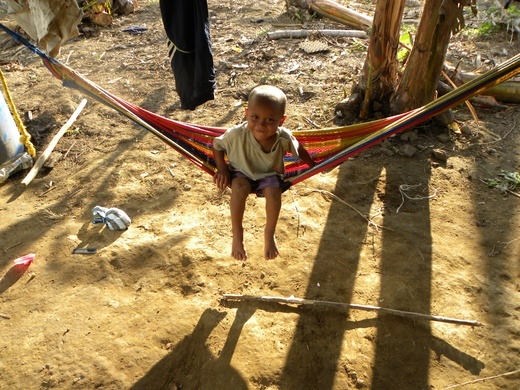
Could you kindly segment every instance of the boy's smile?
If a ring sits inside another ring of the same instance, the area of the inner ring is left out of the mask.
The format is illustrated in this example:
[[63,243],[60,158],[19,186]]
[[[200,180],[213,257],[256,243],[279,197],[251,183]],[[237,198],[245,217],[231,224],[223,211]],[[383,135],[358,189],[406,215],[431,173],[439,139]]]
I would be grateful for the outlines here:
[[271,102],[266,102],[260,99],[255,99],[249,103],[245,112],[247,120],[247,127],[248,129],[266,152],[270,151],[276,139],[278,127],[282,125],[286,118],[283,111],[275,104]]

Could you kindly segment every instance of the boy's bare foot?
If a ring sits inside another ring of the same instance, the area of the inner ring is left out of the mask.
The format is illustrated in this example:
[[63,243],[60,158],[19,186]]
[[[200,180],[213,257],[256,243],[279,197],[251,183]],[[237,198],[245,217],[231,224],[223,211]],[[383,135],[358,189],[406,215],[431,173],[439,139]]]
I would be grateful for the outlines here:
[[272,237],[267,237],[265,238],[264,249],[264,254],[265,258],[269,260],[275,258],[279,255],[279,251],[277,245],[276,240],[274,236],[270,236]]
[[233,237],[232,244],[232,250],[231,254],[235,259],[240,260],[247,260],[247,253],[242,239],[237,238]]

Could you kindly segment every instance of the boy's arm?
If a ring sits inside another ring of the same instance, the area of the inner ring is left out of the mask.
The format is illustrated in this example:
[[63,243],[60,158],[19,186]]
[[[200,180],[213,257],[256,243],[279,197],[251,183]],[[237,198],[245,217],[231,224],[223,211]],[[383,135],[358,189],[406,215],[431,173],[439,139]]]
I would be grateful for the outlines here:
[[316,164],[306,149],[300,144],[299,144],[298,148],[298,152],[300,159],[306,163],[311,168],[315,166]]
[[229,169],[225,161],[225,153],[224,151],[213,148],[213,152],[217,170],[213,177],[213,180],[217,187],[222,190],[229,186],[231,181],[231,177]]

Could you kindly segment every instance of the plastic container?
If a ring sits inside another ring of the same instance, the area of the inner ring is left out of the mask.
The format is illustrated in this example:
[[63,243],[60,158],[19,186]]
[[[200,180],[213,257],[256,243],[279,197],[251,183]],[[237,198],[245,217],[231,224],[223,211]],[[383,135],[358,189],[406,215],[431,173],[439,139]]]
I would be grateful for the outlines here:
[[30,168],[33,164],[33,159],[26,151],[20,154],[9,160],[0,166],[0,183],[4,182],[8,177],[12,175],[12,174],[21,170]]
[[4,97],[3,93],[0,93],[0,165],[8,161],[24,152],[24,146],[20,141],[20,134]]

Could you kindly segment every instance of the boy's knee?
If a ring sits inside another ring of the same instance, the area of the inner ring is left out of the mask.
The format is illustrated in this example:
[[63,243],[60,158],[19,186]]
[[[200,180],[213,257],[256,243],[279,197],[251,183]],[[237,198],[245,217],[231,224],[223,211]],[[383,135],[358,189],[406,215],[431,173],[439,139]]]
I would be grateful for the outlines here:
[[248,179],[242,178],[234,178],[231,184],[231,187],[232,191],[237,192],[250,194],[252,188],[251,184]]

